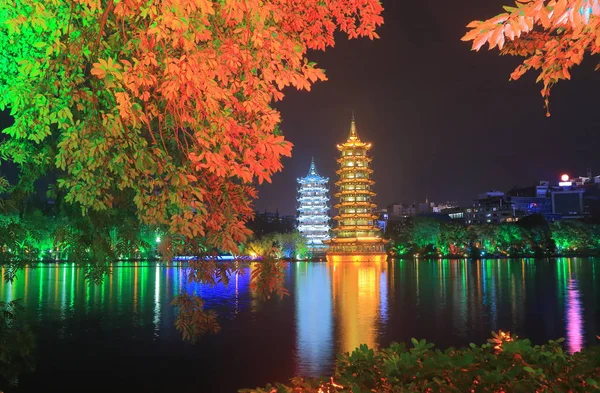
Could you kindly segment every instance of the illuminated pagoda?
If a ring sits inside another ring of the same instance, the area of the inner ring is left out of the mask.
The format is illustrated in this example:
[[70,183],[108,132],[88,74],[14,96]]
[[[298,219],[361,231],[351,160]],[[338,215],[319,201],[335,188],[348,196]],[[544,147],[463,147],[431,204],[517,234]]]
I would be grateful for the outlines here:
[[340,202],[334,206],[338,211],[338,215],[333,218],[338,224],[333,230],[335,235],[326,243],[330,246],[327,256],[329,261],[346,260],[361,261],[385,260],[385,253],[384,246],[388,241],[382,238],[381,230],[375,225],[377,217],[374,213],[376,206],[371,199],[376,195],[371,189],[375,182],[369,178],[373,171],[368,167],[371,160],[367,154],[371,147],[370,143],[362,142],[357,134],[354,116],[351,123],[350,132],[347,142],[336,146],[342,156],[338,159],[341,168],[336,172],[339,176],[337,184],[339,191],[335,196]]
[[322,177],[318,174],[313,157],[307,176],[297,180],[299,184],[298,231],[306,238],[309,251],[314,255],[322,254],[326,251],[327,247],[323,242],[329,239],[329,230],[330,230],[328,213],[329,209],[327,203],[329,199],[327,195],[328,191],[327,185],[329,178]]

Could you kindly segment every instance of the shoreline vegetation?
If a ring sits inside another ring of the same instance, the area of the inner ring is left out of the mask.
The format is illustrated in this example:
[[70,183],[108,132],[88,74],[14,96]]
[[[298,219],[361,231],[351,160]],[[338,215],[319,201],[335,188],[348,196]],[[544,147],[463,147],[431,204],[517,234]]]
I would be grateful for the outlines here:
[[410,392],[600,392],[600,346],[595,345],[573,354],[566,353],[561,345],[564,339],[552,340],[543,345],[532,345],[530,340],[518,338],[501,331],[492,335],[488,342],[480,346],[473,344],[466,348],[440,350],[424,340],[411,339],[411,348],[402,343],[392,343],[390,347],[378,350],[362,345],[351,353],[339,354],[331,376],[318,378],[295,377],[285,384],[277,383],[254,389],[239,389],[239,393],[321,393],[370,392],[387,393]]
[[[169,234],[167,229],[144,225],[129,214],[111,215],[100,220],[95,217],[83,217],[69,212],[33,208],[22,211],[4,212],[0,217],[0,265],[18,267],[27,264],[72,262],[82,265],[104,266],[113,262],[132,261],[173,261],[177,255],[213,259],[218,256],[230,255],[228,260],[241,261],[261,259],[266,256],[291,262],[300,261],[325,260],[324,255],[313,256],[302,235],[298,232],[284,233],[273,232],[260,236],[253,236],[243,243],[238,244],[239,252],[235,255],[224,253],[199,239],[192,244]],[[385,235],[390,241],[387,253],[391,259],[480,259],[582,257],[600,256],[600,224],[593,222],[566,220],[549,223],[541,216],[529,216],[516,223],[466,225],[436,217],[416,217],[390,222]],[[104,267],[97,275],[103,275],[108,271]]]
[[391,257],[446,258],[457,258],[484,259],[488,258],[594,256],[600,255],[600,224],[594,221],[578,220],[562,220],[548,223],[542,215],[531,215],[523,218],[516,223],[482,224],[473,224],[467,225],[450,220],[426,216],[393,221],[388,224],[386,235],[391,241],[388,252]]

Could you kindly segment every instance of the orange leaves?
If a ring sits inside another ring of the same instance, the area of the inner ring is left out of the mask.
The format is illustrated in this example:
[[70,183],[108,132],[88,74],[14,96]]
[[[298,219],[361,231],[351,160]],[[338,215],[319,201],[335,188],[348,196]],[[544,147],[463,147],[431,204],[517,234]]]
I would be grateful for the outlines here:
[[121,117],[125,120],[127,120],[132,117],[131,116],[131,103],[129,97],[127,93],[120,92],[116,93],[115,94],[115,95],[117,102],[119,113]]
[[570,69],[575,65],[580,64],[586,52],[593,53],[600,53],[600,3],[595,0],[521,0],[513,7],[504,7],[507,12],[485,21],[474,21],[467,26],[470,30],[461,40],[472,41],[472,49],[477,51],[487,43],[490,49],[498,47],[502,53],[526,57],[524,61],[511,75],[512,80],[520,78],[524,73],[533,68],[540,71],[537,81],[543,83],[542,94],[547,105],[551,87],[560,80],[571,78]]
[[104,78],[108,75],[116,72],[122,68],[121,65],[113,61],[113,59],[109,57],[108,60],[101,59],[97,62],[93,64],[93,67],[90,74],[97,76],[100,80]]
[[306,59],[310,49],[324,50],[334,45],[335,33],[341,31],[351,38],[362,37],[377,38],[376,28],[383,24],[381,3],[377,0],[157,0],[151,1],[125,0],[102,2],[98,0],[75,0],[75,13],[67,0],[42,2],[50,12],[61,16],[51,25],[58,27],[47,44],[54,49],[48,67],[66,78],[44,86],[43,96],[61,91],[60,103],[70,110],[56,118],[61,126],[57,134],[57,165],[69,172],[61,182],[70,200],[81,204],[84,209],[104,209],[128,195],[144,223],[168,226],[172,232],[187,238],[203,237],[209,246],[233,250],[248,234],[243,223],[252,216],[252,200],[258,196],[251,184],[271,181],[273,174],[282,169],[282,158],[291,154],[292,144],[286,141],[278,127],[281,121],[280,113],[272,107],[273,101],[282,100],[286,86],[309,91],[314,83],[327,80],[324,71]]

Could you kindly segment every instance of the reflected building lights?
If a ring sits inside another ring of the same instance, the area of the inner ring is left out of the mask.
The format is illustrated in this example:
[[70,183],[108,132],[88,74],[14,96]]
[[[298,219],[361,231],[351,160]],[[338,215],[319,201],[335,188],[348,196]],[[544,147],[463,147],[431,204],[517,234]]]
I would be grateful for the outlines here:
[[584,331],[583,326],[584,322],[583,313],[583,308],[581,304],[580,295],[577,285],[577,281],[574,279],[570,279],[567,288],[566,311],[566,345],[569,352],[572,353],[579,352],[584,346]]
[[237,271],[235,274],[235,302],[234,315],[238,315],[239,311],[239,274]]
[[42,318],[43,306],[44,302],[43,301],[43,289],[44,277],[43,277],[46,270],[44,267],[40,267],[39,270],[39,274],[40,278],[39,282],[38,301],[38,311],[37,315],[38,319],[38,322],[40,322]]
[[380,303],[379,301],[380,306],[379,308],[380,318],[382,325],[386,323],[388,319],[388,282],[387,277],[386,270],[382,270],[379,276],[379,282],[380,288],[379,295]]
[[332,288],[330,277],[327,273],[327,263],[297,263],[295,278],[296,321],[297,325],[297,372],[302,375],[318,377],[322,371],[324,366],[328,364],[334,353],[332,296],[331,292]]
[[366,344],[373,349],[377,347],[377,335],[378,313],[380,301],[380,282],[386,263],[376,262],[354,264],[344,263],[334,264],[335,269],[332,269],[332,277],[334,297],[334,309],[338,326],[340,346],[338,351],[343,352],[352,351],[361,344]]
[[154,309],[154,316],[153,320],[154,328],[154,335],[155,339],[159,337],[160,323],[161,304],[160,303],[160,269],[158,265],[155,268],[155,284]]

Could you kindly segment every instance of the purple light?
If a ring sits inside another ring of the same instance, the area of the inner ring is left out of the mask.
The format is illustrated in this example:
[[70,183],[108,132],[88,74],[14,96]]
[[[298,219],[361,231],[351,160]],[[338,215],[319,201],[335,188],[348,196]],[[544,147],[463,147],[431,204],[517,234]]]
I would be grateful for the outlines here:
[[[256,259],[256,257],[246,256],[241,256],[235,257],[231,255],[226,255],[224,256],[217,256],[215,257],[217,261],[223,261],[244,260],[252,260]],[[199,258],[196,256],[176,256],[172,259],[175,261],[183,261],[196,260]],[[209,257],[208,256],[203,259],[212,259],[213,257]]]
[[566,344],[568,352],[573,353],[581,351],[584,347],[583,324],[583,310],[581,306],[580,295],[579,291],[577,288],[577,281],[573,279],[570,279],[567,289],[567,294],[566,311],[567,315],[566,322]]

